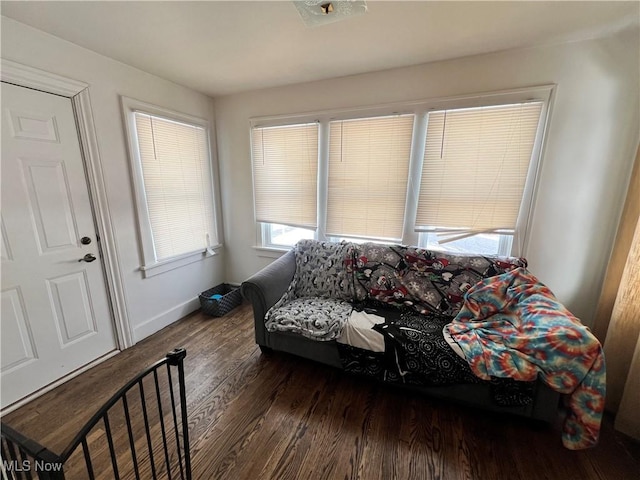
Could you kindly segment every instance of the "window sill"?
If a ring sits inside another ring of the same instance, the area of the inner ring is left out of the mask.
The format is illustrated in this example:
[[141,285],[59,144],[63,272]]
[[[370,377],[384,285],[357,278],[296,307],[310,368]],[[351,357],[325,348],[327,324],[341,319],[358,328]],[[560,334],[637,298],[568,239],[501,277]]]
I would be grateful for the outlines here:
[[276,247],[253,246],[253,248],[257,251],[257,255],[261,257],[274,258],[278,258],[288,252],[292,247],[289,248],[285,247],[280,248]]
[[157,262],[141,266],[139,271],[142,271],[144,278],[152,277],[202,260],[216,255],[221,247],[222,249],[222,245],[217,245],[212,247],[214,253],[209,253],[205,250],[198,251],[185,254]]

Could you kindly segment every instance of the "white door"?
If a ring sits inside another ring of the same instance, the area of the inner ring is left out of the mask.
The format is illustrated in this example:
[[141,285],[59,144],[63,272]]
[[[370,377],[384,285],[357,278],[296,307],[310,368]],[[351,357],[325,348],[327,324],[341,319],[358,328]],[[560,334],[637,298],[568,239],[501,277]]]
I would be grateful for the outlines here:
[[116,343],[85,174],[71,101],[64,97],[2,83],[1,112],[2,135],[1,184],[1,234],[2,239],[1,304],[1,406],[5,407],[66,375],[115,349]]

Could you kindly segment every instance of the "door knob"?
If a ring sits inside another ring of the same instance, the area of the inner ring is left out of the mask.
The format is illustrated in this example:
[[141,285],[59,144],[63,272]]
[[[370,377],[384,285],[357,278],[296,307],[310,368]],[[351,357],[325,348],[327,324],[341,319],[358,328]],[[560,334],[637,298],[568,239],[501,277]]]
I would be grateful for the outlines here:
[[89,253],[82,258],[77,261],[81,262],[84,261],[89,263],[94,261],[97,259],[93,254]]

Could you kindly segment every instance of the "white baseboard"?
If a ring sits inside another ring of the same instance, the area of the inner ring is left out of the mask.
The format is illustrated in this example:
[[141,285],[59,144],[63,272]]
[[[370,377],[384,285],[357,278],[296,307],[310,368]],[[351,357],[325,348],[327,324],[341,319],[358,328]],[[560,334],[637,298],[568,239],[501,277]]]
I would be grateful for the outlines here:
[[134,342],[136,343],[149,336],[200,308],[200,304],[198,296],[193,298],[173,308],[166,311],[139,325],[133,327],[133,334]]

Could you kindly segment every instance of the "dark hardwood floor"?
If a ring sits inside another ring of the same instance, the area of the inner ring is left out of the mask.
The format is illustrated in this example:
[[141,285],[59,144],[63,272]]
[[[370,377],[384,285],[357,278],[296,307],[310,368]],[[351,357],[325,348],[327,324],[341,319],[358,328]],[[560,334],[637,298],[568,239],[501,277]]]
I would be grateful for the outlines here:
[[208,318],[198,312],[172,325],[21,408],[3,417],[8,424],[59,454],[96,409],[129,378],[176,346],[187,348],[185,367],[194,479],[445,479],[510,479],[610,479],[640,479],[640,446],[612,429],[611,419],[605,419],[599,445],[591,450],[574,452],[562,448],[559,423],[550,426],[515,418],[507,418],[437,400],[348,375],[331,368],[284,354],[262,355],[254,342],[251,306],[243,305],[223,318]]

